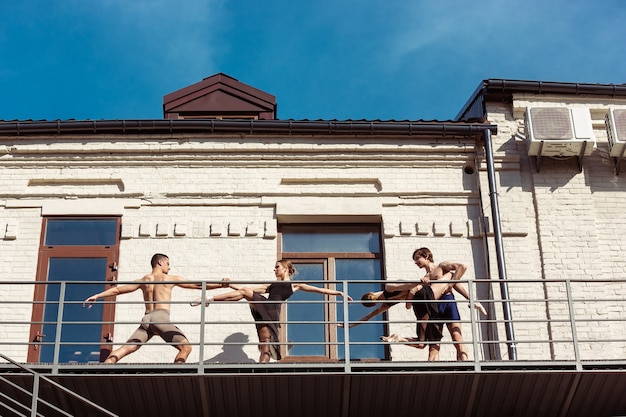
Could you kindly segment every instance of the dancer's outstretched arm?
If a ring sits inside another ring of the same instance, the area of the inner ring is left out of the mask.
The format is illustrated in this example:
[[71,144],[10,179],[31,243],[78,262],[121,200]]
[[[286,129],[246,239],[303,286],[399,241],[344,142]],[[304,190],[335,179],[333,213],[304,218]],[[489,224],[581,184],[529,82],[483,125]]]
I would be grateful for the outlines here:
[[[458,283],[454,284],[453,288],[456,291],[469,301],[470,299],[469,293],[464,283]],[[474,303],[474,308],[484,315],[488,315],[486,310],[480,302],[476,301]]]
[[[351,324],[350,324],[348,328],[352,328],[360,325],[363,324],[362,322],[368,321],[374,317],[385,312],[386,311],[390,308],[390,306],[384,303],[383,303],[374,310],[368,314],[359,319],[358,321]],[[338,327],[344,328],[343,323],[338,323]]]
[[340,291],[319,287],[303,283],[294,283],[294,291],[301,290],[306,292],[310,292],[323,294],[330,295],[340,296],[347,299],[347,300],[352,301],[352,298],[348,295]]

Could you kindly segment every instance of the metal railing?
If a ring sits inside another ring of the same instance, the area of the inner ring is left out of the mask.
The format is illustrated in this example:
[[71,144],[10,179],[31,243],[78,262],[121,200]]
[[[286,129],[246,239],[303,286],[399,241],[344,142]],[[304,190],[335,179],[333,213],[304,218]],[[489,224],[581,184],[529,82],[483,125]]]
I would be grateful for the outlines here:
[[[626,339],[622,331],[626,317],[626,280],[512,280],[508,281],[511,297],[507,300],[495,298],[491,289],[499,280],[460,280],[467,285],[471,297],[470,302],[456,295],[462,319],[458,323],[463,327],[464,343],[470,352],[470,360],[463,363],[478,371],[487,364],[508,360],[506,353],[513,344],[518,352],[517,362],[531,365],[535,363],[570,364],[580,370],[586,363],[626,365]],[[312,361],[338,363],[349,373],[355,364],[368,363],[393,367],[394,363],[425,363],[430,342],[423,351],[408,347],[402,342],[384,342],[379,339],[384,334],[400,332],[402,336],[415,336],[416,321],[409,309],[405,310],[401,301],[389,310],[386,316],[378,316],[366,322],[358,322],[361,315],[371,310],[361,308],[356,314],[355,309],[363,303],[355,292],[365,284],[372,285],[372,281],[327,281],[326,285],[332,285],[353,296],[354,300],[340,299],[285,301],[286,308],[324,306],[323,312],[332,306],[340,319],[318,318],[280,321],[283,328],[314,327],[323,333],[323,340],[280,340],[284,353],[297,348],[320,347],[327,353],[299,360],[298,355],[289,355],[288,366],[309,366]],[[63,335],[73,326],[87,325],[94,326],[94,322],[75,317],[70,321],[64,320],[66,308],[82,304],[83,300],[72,300],[71,287],[95,282],[20,282],[0,281],[1,306],[0,325],[0,352],[29,366],[37,366],[54,374],[62,367],[86,365],[62,359],[59,354],[65,346],[81,346],[94,351],[100,351],[103,341],[63,341]],[[176,324],[184,328],[197,359],[183,365],[202,375],[221,366],[251,368],[259,365],[250,355],[241,362],[241,352],[252,351],[247,346],[260,344],[252,327],[256,323],[249,314],[225,316],[222,304],[233,302],[217,302],[208,309],[200,308],[199,320],[177,320]],[[34,285],[59,286],[58,301],[35,301],[11,294],[32,294]],[[115,325],[116,341],[106,346],[122,346],[129,330],[137,326],[140,316],[134,320],[96,323]],[[41,349],[45,347],[54,352],[51,361],[31,363],[26,360],[28,349]],[[30,340],[32,326],[53,326],[55,340]],[[129,306],[143,309],[144,301],[134,301],[124,294],[115,301],[98,301],[98,303],[115,303],[118,313]],[[32,310],[36,307],[52,308],[54,319],[32,321]],[[453,351],[455,344],[450,338],[443,320],[439,320],[444,326],[444,337],[440,343],[442,350]],[[229,363],[229,356],[223,353],[217,361],[208,357],[219,348],[239,352]],[[149,367],[151,363],[139,359],[146,348],[123,361]],[[176,298],[171,307],[180,318],[183,303],[188,308],[188,301],[181,301]],[[472,308],[476,302],[481,302],[488,312],[487,317],[476,314]],[[516,340],[507,340],[505,325],[512,325],[515,329]],[[503,318],[502,307],[504,302],[511,308],[512,318],[508,321]],[[369,357],[358,352],[375,348],[384,353]],[[148,343],[152,346],[169,345],[157,337]],[[241,285],[258,286],[264,282],[231,281]],[[212,294],[217,292],[204,290],[194,293],[186,289],[186,295]],[[359,323],[361,338],[355,337],[357,328],[349,327]],[[100,358],[88,362],[88,366],[98,366]],[[227,338],[231,334],[245,335],[240,338]],[[156,361],[161,368],[164,361]],[[117,282],[121,285],[131,282]]]
[[[62,416],[73,417],[73,415],[47,400],[40,395],[40,386],[45,383],[53,390],[59,391],[83,403],[89,409],[93,410],[94,415],[102,415],[112,417],[117,417],[117,415],[45,376],[26,367],[18,363],[5,355],[0,354],[0,358],[14,366],[17,371],[28,374],[32,377],[32,381],[29,381],[23,386],[3,376],[0,376],[0,386],[4,386],[0,393],[0,407],[15,415],[36,417],[46,415],[39,412],[43,408],[47,409],[54,413]],[[17,400],[15,394],[11,395],[6,394],[9,388],[27,397],[30,401],[29,402]]]

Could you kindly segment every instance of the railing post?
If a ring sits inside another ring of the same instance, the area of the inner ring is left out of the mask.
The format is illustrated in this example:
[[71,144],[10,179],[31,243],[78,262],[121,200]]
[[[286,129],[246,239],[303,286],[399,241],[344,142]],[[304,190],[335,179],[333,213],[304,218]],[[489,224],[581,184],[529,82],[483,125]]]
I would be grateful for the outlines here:
[[573,304],[571,287],[571,283],[570,279],[566,279],[565,281],[567,298],[570,320],[572,331],[572,340],[574,348],[576,367],[578,371],[582,371],[582,366],[581,362],[580,353],[576,328],[575,314],[575,310]]
[[342,297],[343,315],[344,346],[344,352],[345,360],[344,369],[347,374],[351,371],[351,360],[349,328],[348,322],[349,312],[349,304],[347,298],[349,293],[348,288],[348,281],[342,281],[342,285],[343,289],[344,297]]
[[204,353],[205,333],[205,329],[206,309],[205,305],[206,295],[206,282],[202,282],[202,286],[201,295],[202,299],[200,315],[200,330],[199,334],[200,342],[198,348],[198,374],[203,376],[204,372]]
[[66,282],[62,281],[60,284],[60,291],[58,304],[57,319],[55,335],[54,349],[53,354],[53,361],[52,374],[57,374],[58,370],[59,360],[61,344],[61,336],[63,316],[64,308],[64,304],[66,292]]
[[38,374],[33,374],[33,388],[31,402],[31,417],[37,417],[38,398],[40,378]]
[[480,331],[479,324],[475,317],[476,315],[475,311],[474,292],[474,288],[475,282],[472,280],[468,280],[468,291],[469,299],[470,315],[473,351],[474,353],[474,367],[476,372],[480,371],[481,368],[480,363],[481,363],[478,358],[478,354],[482,345],[479,343],[479,339]]

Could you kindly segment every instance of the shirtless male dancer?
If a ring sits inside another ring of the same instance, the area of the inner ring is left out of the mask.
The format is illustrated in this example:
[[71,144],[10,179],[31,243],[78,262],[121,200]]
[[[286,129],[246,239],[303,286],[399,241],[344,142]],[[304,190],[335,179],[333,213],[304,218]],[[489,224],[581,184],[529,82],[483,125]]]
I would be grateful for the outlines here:
[[[455,302],[446,297],[453,288],[467,299],[470,299],[468,290],[463,283],[435,284],[431,281],[444,280],[459,280],[468,269],[464,264],[444,261],[438,264],[434,263],[432,252],[427,247],[414,250],[412,257],[414,263],[420,268],[425,269],[426,273],[419,283],[401,284],[386,284],[386,290],[408,290],[411,298],[425,286],[431,286],[435,300],[444,298],[448,301],[439,303],[436,307],[438,319],[448,320],[447,326],[457,351],[457,360],[468,360],[467,349],[463,341],[458,310]],[[407,342],[412,346],[419,348],[425,347],[423,338],[426,333],[427,317],[417,317],[423,320],[417,325],[423,328],[418,330],[418,338],[399,338],[395,334],[382,340]],[[429,361],[435,361],[439,359],[439,353],[440,345],[432,343],[429,346]],[[481,303],[476,301],[473,306],[484,315],[488,314]],[[420,305],[415,305],[409,302],[406,308],[415,308]],[[442,327],[439,323],[436,327]]]
[[[170,269],[170,262],[167,255],[156,253],[151,260],[152,272],[130,284],[111,288],[91,296],[84,301],[83,306],[87,305],[90,309],[94,302],[100,298],[115,296],[132,292],[141,289],[145,303],[145,314],[140,325],[127,341],[126,344],[113,351],[104,362],[109,363],[116,363],[125,356],[136,351],[155,335],[159,335],[165,342],[170,343],[179,351],[175,358],[175,363],[184,363],[191,352],[192,348],[187,338],[177,326],[170,322],[170,309],[172,290],[175,286],[191,289],[202,289],[202,283],[191,283],[179,276],[168,275]],[[221,288],[223,284],[206,284],[207,289]],[[163,284],[154,283],[167,282]]]

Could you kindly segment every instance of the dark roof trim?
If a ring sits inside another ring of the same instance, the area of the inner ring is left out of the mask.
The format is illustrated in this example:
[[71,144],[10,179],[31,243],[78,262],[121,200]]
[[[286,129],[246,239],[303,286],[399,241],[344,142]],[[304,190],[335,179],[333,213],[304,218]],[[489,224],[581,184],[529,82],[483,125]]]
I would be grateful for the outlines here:
[[292,120],[192,119],[175,120],[157,119],[153,120],[50,121],[14,121],[0,122],[0,136],[66,135],[77,134],[163,134],[186,133],[227,134],[272,134],[295,135],[309,134],[324,135],[396,135],[419,136],[468,136],[481,135],[488,128],[493,134],[497,134],[497,125],[478,123],[448,122],[390,121],[324,121]]
[[484,113],[484,101],[512,101],[512,97],[514,93],[548,94],[556,94],[579,95],[584,94],[610,96],[611,97],[626,97],[626,84],[593,84],[538,81],[510,80],[506,79],[488,79],[482,81],[458,114],[455,120],[476,120],[475,113],[476,107],[480,104]]

